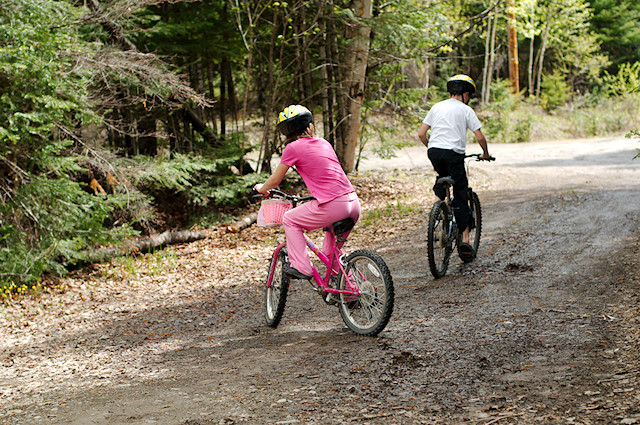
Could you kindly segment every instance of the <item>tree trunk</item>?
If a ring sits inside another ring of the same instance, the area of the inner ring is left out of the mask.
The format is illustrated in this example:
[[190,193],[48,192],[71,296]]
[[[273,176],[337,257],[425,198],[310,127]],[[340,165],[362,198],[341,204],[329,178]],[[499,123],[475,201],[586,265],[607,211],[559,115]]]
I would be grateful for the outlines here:
[[[211,55],[207,54],[206,56],[207,66],[206,64],[207,74],[207,85],[209,92],[209,98],[214,100],[215,96],[215,90],[214,83],[215,79],[214,70],[214,64]],[[212,131],[216,134],[218,133],[217,126],[217,121],[215,112],[215,108],[206,108],[205,111],[207,117],[207,121],[211,123]]]
[[193,129],[202,135],[206,143],[216,146],[218,142],[216,135],[209,127],[208,128],[205,122],[197,111],[193,109],[189,104],[185,104],[183,108],[185,120],[190,123]]
[[156,133],[157,129],[156,122],[156,118],[151,113],[147,113],[140,118],[137,123],[138,137],[138,153],[143,155],[154,156],[157,154],[157,140]]
[[481,95],[481,103],[488,103],[487,94],[487,86],[488,74],[490,74],[489,67],[490,58],[491,52],[490,50],[491,46],[491,39],[492,17],[487,18],[487,29],[485,43],[485,51],[483,72],[482,81],[483,87]]
[[430,71],[431,73],[430,64],[430,60],[428,56],[426,56],[425,59],[425,78],[424,89],[428,89],[430,85]]
[[496,32],[498,17],[497,12],[493,18],[493,23],[492,27],[491,40],[490,56],[488,74],[487,73],[486,92],[486,97],[488,103],[490,99],[491,86],[495,64],[495,56],[496,52],[495,50],[496,36]]
[[222,59],[220,66],[220,95],[218,103],[220,124],[220,134],[223,139],[226,134],[226,122],[225,118],[226,114],[226,93],[227,83],[226,79],[227,75],[226,68],[228,65],[228,60],[225,54]]
[[544,61],[550,28],[550,23],[546,23],[545,30],[542,38],[541,45],[539,55],[538,69],[537,74],[536,97],[540,98],[541,85],[541,81]]
[[267,63],[267,88],[270,90],[267,103],[264,112],[264,129],[261,147],[262,159],[261,157],[260,170],[262,172],[271,173],[271,158],[273,154],[272,143],[273,127],[272,118],[275,107],[275,99],[277,88],[275,85],[275,77],[272,65],[275,59],[275,51],[274,51],[276,36],[275,28],[278,28],[278,8],[274,8],[273,15],[273,26],[274,30],[271,35],[271,41],[269,51],[269,55]]
[[509,76],[511,82],[512,90],[514,94],[519,92],[519,60],[517,39],[516,26],[516,13],[515,0],[507,0],[507,21],[508,43]]
[[330,51],[327,28],[327,20],[331,18],[325,18],[322,22],[324,26],[323,36],[319,46],[320,62],[320,70],[322,83],[321,94],[320,94],[323,112],[323,137],[333,145],[334,145],[333,136],[333,127],[331,93],[331,84],[332,80],[330,76],[330,69],[331,65],[328,56],[329,49]]
[[343,89],[347,98],[346,102],[347,122],[344,139],[337,141],[336,148],[342,167],[349,174],[354,169],[355,155],[361,123],[361,110],[364,99],[365,81],[370,44],[371,27],[362,20],[372,18],[372,0],[353,0],[352,8],[358,20],[350,20],[346,36],[349,44],[345,56],[345,65],[346,65]]
[[529,58],[528,69],[528,87],[529,97],[533,96],[534,92],[533,74],[534,58],[534,47],[535,35],[532,35],[530,42]]
[[151,251],[168,245],[192,242],[206,238],[205,232],[183,231],[165,231],[163,233],[128,243],[121,247],[108,247],[99,249],[92,252],[88,255],[87,263],[94,263],[107,261],[114,257],[130,254],[143,253],[147,253]]
[[[248,113],[248,99],[250,83],[250,79],[251,71],[253,63],[253,46],[247,46],[248,52],[245,71],[246,81],[244,92],[243,102],[242,107],[242,130],[243,134],[246,134],[246,124]],[[244,170],[244,165],[245,137],[241,137],[241,144],[243,155],[240,159],[240,166],[239,168],[242,175]]]
[[227,227],[227,233],[238,233],[244,229],[250,226],[257,221],[258,213],[256,212],[248,215],[235,222],[235,223]]
[[332,133],[329,142],[337,149],[338,140],[344,140],[345,126],[343,124],[347,114],[345,107],[345,100],[344,91],[342,87],[343,82],[339,81],[342,69],[338,68],[338,64],[342,63],[339,54],[337,33],[332,19],[327,19],[327,38],[328,56],[331,66],[327,68],[329,79],[329,84],[333,84],[336,88],[332,89],[330,92],[329,102],[335,104],[335,119]]

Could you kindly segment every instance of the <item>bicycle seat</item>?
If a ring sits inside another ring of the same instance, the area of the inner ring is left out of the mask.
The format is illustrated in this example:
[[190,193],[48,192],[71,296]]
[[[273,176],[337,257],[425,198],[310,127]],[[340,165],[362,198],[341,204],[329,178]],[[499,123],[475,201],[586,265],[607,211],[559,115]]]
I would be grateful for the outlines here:
[[453,186],[455,182],[450,176],[448,176],[444,177],[438,178],[436,183],[438,184],[449,185]]
[[346,241],[346,238],[343,238],[343,234],[351,230],[355,225],[355,221],[351,218],[347,218],[336,222],[332,224],[333,232],[336,236],[339,241]]

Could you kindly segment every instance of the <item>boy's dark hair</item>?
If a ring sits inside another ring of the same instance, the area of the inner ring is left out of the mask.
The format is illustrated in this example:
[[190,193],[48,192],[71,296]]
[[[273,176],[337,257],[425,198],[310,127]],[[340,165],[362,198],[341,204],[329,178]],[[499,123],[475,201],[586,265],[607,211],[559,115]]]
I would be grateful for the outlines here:
[[472,94],[475,92],[475,88],[470,84],[466,82],[460,81],[453,81],[447,83],[447,88],[449,93],[455,95],[460,95],[466,92]]

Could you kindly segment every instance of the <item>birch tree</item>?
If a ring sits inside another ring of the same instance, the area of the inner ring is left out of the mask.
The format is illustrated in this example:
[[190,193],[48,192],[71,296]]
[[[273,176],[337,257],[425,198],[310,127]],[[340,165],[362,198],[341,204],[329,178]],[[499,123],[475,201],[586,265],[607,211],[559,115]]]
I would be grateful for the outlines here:
[[346,36],[348,46],[345,55],[345,76],[342,82],[341,95],[345,98],[346,114],[344,138],[336,141],[336,150],[342,166],[347,173],[353,171],[355,160],[355,155],[361,123],[361,112],[365,91],[365,79],[369,53],[371,28],[367,20],[372,19],[372,10],[373,4],[372,0],[353,0],[350,12],[353,16],[347,22],[348,26]]

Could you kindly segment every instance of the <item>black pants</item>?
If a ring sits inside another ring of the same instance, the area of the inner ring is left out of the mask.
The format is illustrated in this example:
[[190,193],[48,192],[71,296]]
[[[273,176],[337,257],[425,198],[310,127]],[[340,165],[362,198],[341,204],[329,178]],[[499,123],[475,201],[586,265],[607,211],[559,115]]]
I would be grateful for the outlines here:
[[[468,197],[468,181],[464,162],[465,156],[450,150],[435,148],[428,148],[428,156],[438,176],[437,178],[450,176],[454,180],[453,191],[453,199],[452,204],[456,221],[461,233],[465,230],[470,223],[471,215]],[[434,192],[439,198],[444,200],[446,193],[445,188],[436,183],[433,188]]]

